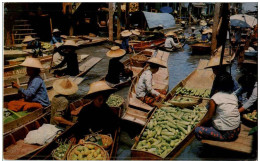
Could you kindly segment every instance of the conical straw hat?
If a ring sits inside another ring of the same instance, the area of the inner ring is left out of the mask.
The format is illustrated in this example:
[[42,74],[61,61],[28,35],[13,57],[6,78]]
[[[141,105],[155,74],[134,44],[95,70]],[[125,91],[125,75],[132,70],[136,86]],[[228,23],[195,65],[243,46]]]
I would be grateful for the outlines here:
[[111,87],[107,85],[106,81],[98,81],[90,84],[90,88],[87,94],[88,95],[103,91],[113,90],[115,88],[111,88]]
[[60,32],[60,30],[56,28],[56,29],[53,30],[53,33],[58,32]]
[[[215,56],[210,59],[206,68],[210,68],[219,66],[220,64],[220,56],[218,55],[216,56]],[[223,59],[223,63],[221,64],[226,65],[230,64],[230,60],[228,60],[228,59],[224,57]]]
[[139,30],[131,30],[131,32],[135,35],[140,35],[140,34]]
[[206,29],[201,33],[204,34],[212,33],[212,29]]
[[53,84],[53,87],[56,92],[63,95],[71,95],[77,92],[78,91],[78,87],[76,83],[73,82],[68,79],[58,79],[60,80],[56,80]]
[[126,54],[126,51],[122,49],[121,50],[119,46],[114,46],[110,48],[112,49],[106,53],[107,56],[113,58],[120,57]]
[[168,32],[164,35],[169,36],[175,36],[176,37],[177,36],[176,33],[172,32],[174,31],[170,31]]
[[163,61],[160,59],[154,57],[152,58],[151,58],[146,62],[151,63],[161,66],[159,67],[162,67],[166,68],[167,67],[167,63]]
[[121,32],[121,34],[123,37],[127,37],[132,35],[132,31],[131,33],[129,30],[125,30]]
[[205,20],[201,20],[200,23],[201,26],[206,26],[207,24]]
[[24,43],[29,42],[35,40],[35,38],[33,38],[30,36],[25,36],[24,40],[22,42]]
[[64,44],[63,43],[62,47],[68,46],[75,47],[75,48],[79,46],[74,42],[76,41],[70,40],[66,40]]
[[196,28],[195,27],[191,27],[191,29],[195,30]]
[[38,58],[26,57],[25,61],[19,65],[27,67],[39,68],[43,68],[43,67],[39,59]]

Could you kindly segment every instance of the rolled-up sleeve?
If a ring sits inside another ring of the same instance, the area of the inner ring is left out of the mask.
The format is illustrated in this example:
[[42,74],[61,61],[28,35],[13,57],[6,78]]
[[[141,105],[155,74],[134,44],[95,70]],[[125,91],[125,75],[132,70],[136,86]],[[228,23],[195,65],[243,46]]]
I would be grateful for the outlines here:
[[146,87],[148,92],[152,94],[153,95],[159,96],[160,94],[160,93],[153,89],[152,86],[152,75],[150,74],[145,75],[147,76],[147,79],[145,81]]
[[252,106],[257,100],[257,88],[256,86],[253,90],[253,91],[250,97],[243,106],[244,108],[245,109],[246,109]]
[[37,91],[40,87],[42,83],[42,80],[38,78],[34,78],[36,79],[33,79],[31,83],[29,85],[27,89],[19,88],[19,92],[20,92],[25,95],[26,99],[31,98],[33,95],[34,97]]

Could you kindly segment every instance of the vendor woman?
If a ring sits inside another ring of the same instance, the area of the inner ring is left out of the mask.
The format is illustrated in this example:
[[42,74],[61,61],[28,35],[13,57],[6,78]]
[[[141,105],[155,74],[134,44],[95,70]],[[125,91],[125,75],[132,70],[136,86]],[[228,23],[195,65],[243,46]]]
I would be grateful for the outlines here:
[[121,32],[122,39],[122,43],[121,48],[125,50],[127,54],[130,53],[129,38],[132,34],[133,33],[128,30],[125,30]]
[[141,76],[135,89],[136,93],[136,97],[147,104],[153,106],[155,106],[157,101],[159,101],[160,98],[165,98],[166,91],[162,91],[156,90],[152,88],[152,75],[156,73],[159,69],[159,67],[163,67],[164,68],[167,66],[166,63],[161,60],[157,58],[152,58],[148,60],[148,62],[150,66],[150,68],[144,71]]
[[123,58],[126,52],[125,50],[121,49],[117,46],[113,46],[110,51],[108,51],[106,55],[110,58],[108,72],[105,78],[105,79],[108,83],[109,86],[113,87],[117,84],[121,82],[123,82],[128,79],[132,77],[133,76],[133,72],[131,70],[125,69],[125,68],[124,64],[120,62],[120,59]]
[[25,36],[24,41],[23,39],[22,43],[27,44],[26,49],[32,49],[32,53],[31,51],[33,57],[35,57],[42,56],[41,45],[41,43],[37,40],[34,38],[30,36]]
[[[42,67],[41,63],[38,58],[35,58],[27,57],[23,63],[20,65],[27,67],[27,74],[30,78],[29,79],[27,90],[19,86],[16,82],[12,82],[12,86],[13,88],[17,88],[19,93],[20,93],[24,96],[24,100],[16,102],[16,103],[20,103],[21,107],[15,106],[14,107],[10,101],[9,104],[11,108],[15,107],[19,108],[23,108],[23,110],[26,110],[31,107],[34,108],[34,107],[38,108],[50,106],[50,102],[48,97],[47,90],[45,84],[43,80],[39,75]],[[34,104],[28,104],[25,102],[32,103]],[[29,106],[24,106],[27,104]],[[15,104],[15,100],[13,103]]]
[[[174,32],[171,31],[165,34],[166,38],[165,43],[165,48],[170,50],[182,47],[180,45],[180,44],[179,40],[177,36]],[[178,40],[177,41],[177,43],[176,43],[174,39]]]
[[57,43],[63,43],[63,41],[60,35],[60,33],[59,29],[54,29],[52,34],[53,34],[52,38],[50,42],[51,45],[55,45]]
[[90,83],[90,88],[88,92],[86,97],[91,99],[92,100],[93,100],[91,104],[86,107],[83,107],[78,116],[78,122],[77,129],[76,133],[78,138],[83,138],[85,135],[90,133],[90,129],[94,132],[100,131],[101,129],[103,134],[112,134],[118,126],[119,124],[119,119],[117,115],[115,115],[108,105],[107,106],[106,102],[109,96],[114,89],[107,85],[105,81],[98,81],[91,84]]

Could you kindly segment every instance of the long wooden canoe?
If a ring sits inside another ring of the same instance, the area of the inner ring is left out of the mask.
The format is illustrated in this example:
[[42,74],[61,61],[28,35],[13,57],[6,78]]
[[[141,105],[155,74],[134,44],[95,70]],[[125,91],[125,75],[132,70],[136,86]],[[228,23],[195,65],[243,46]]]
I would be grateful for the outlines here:
[[191,45],[192,53],[193,54],[210,54],[211,52],[211,44],[209,43],[198,43]]
[[[136,98],[136,95],[135,88],[138,82],[141,75],[145,70],[149,66],[146,66],[134,79],[129,90],[127,101],[127,108],[125,113],[123,117],[124,120],[127,120],[141,125],[145,125],[145,123],[151,112],[153,111],[154,107],[152,107],[146,104],[140,100]],[[152,85],[154,89],[164,90],[168,91],[169,77],[168,68],[159,68],[159,71],[153,75],[153,78]],[[156,57],[161,59],[166,62],[168,61],[169,53],[158,50]]]
[[[208,61],[206,60],[201,60],[197,68],[187,77],[176,85],[167,95],[166,99],[164,100],[165,102],[175,97],[184,97],[180,95],[176,95],[176,91],[179,87],[183,87],[187,86],[191,88],[196,88],[201,87],[197,84],[201,84],[200,83],[196,81],[206,79],[208,80],[205,80],[211,82],[207,84],[205,84],[204,88],[211,89],[213,82],[213,78],[208,75],[210,71],[212,74],[212,71],[208,69],[204,69]],[[187,145],[189,145],[194,138],[194,132],[195,128],[193,128],[190,133],[188,133],[180,143],[171,150],[165,158],[163,158],[150,152],[137,150],[136,147],[139,141],[136,141],[134,145],[132,146],[131,151],[131,159],[136,160],[164,160],[162,159],[170,160],[174,159],[177,156],[182,152]],[[150,117],[146,123],[144,127],[139,136],[140,139],[143,134],[143,133],[152,117]],[[200,102],[199,106],[204,106],[208,103],[209,99],[205,98],[203,98],[201,104]],[[205,74],[199,74],[195,72],[198,71]],[[157,109],[157,107],[151,115],[152,116]]]
[[147,49],[154,49],[165,42],[165,38],[160,39],[154,40],[147,42],[142,42],[137,44],[133,44],[134,50],[137,52]]
[[[75,127],[77,126],[77,122],[76,124],[68,129],[55,139],[53,141],[46,145],[39,151],[29,158],[29,160],[52,160],[52,151],[58,147],[57,139],[58,140],[63,140],[67,139],[68,140],[74,137]],[[111,160],[115,159],[118,147],[119,135],[120,131],[120,127],[117,129],[116,129],[112,135],[113,141],[113,143],[111,147],[108,151],[109,155],[109,159]],[[117,107],[111,107],[112,111],[117,115],[120,117],[121,113],[121,108]],[[76,141],[76,142],[77,143],[79,140]],[[83,107],[86,108],[88,107]]]
[[[44,112],[42,112],[40,116],[39,114],[38,117],[23,125],[4,134],[4,159],[9,159],[13,160],[20,159],[26,159],[30,157],[33,154],[42,148],[44,146],[37,145],[33,145],[24,143],[24,140],[26,136],[30,131],[38,129],[39,127],[45,123],[49,123],[50,117],[50,110]],[[91,102],[89,99],[80,99],[70,104],[70,108],[73,110],[74,109],[80,109]]]

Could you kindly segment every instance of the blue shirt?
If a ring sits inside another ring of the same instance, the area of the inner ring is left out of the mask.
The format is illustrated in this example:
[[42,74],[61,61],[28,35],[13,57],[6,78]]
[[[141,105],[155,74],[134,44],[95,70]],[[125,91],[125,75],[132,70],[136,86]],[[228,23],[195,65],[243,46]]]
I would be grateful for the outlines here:
[[129,38],[127,37],[128,38],[123,38],[122,43],[121,47],[122,45],[122,49],[128,49],[129,47]]
[[50,42],[51,46],[52,45],[58,42],[60,43],[64,43],[63,42],[61,37],[57,37],[53,36]]
[[25,101],[31,102],[35,102],[39,103],[44,107],[46,107],[50,105],[50,102],[48,96],[46,87],[44,82],[42,78],[39,75],[29,79],[28,88],[26,90],[22,88],[19,88],[19,92],[20,92],[25,95]]
[[208,40],[208,34],[202,34],[202,41],[204,41]]

